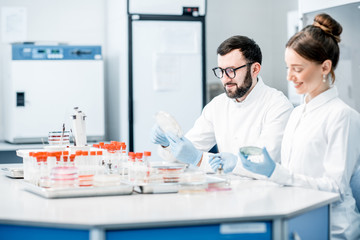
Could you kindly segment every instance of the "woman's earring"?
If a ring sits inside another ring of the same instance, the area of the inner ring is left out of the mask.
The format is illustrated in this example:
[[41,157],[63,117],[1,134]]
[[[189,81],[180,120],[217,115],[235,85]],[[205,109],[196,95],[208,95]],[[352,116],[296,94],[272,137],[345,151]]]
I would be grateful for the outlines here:
[[327,79],[326,81],[326,75],[324,73],[323,77],[323,81],[322,79],[323,83],[326,83]]

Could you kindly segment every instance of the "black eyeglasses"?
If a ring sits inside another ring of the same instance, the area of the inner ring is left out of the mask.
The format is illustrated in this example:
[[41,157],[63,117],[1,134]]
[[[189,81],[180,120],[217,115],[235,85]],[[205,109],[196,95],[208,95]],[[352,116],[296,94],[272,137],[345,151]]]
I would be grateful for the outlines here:
[[251,63],[247,63],[237,68],[232,68],[230,67],[223,69],[220,67],[216,67],[212,69],[214,73],[215,76],[220,79],[224,77],[224,71],[226,75],[231,79],[235,78],[236,76],[236,70],[240,69],[248,65],[254,64],[253,63],[252,61]]

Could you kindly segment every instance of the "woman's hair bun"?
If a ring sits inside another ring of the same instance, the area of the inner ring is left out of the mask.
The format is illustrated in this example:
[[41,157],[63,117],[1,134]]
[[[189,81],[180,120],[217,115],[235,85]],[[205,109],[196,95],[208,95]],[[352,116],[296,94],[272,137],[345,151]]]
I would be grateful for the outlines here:
[[335,38],[336,41],[339,42],[341,41],[340,36],[342,32],[342,27],[337,21],[327,14],[323,13],[315,16],[313,25],[320,28],[326,33],[330,35]]

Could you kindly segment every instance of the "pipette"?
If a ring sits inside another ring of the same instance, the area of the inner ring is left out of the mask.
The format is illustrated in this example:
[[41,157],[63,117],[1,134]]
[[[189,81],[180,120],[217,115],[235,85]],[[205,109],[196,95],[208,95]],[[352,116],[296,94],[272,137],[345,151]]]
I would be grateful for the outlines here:
[[60,145],[64,144],[63,143],[64,134],[65,130],[65,123],[63,123],[62,130],[61,138],[60,141]]

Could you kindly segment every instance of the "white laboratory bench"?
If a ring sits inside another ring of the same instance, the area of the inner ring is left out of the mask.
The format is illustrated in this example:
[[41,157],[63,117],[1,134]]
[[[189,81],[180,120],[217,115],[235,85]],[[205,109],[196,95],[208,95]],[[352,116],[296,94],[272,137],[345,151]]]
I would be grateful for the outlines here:
[[191,193],[161,194],[136,194],[120,196],[56,199],[47,199],[23,190],[23,180],[9,178],[0,174],[0,239],[31,239],[36,236],[36,239],[97,239],[101,240],[108,239],[183,239],[294,239],[298,237],[305,239],[329,239],[330,223],[330,204],[340,199],[338,194],[294,187],[282,187],[273,183],[265,181],[240,179],[232,181],[232,191],[226,191]]

